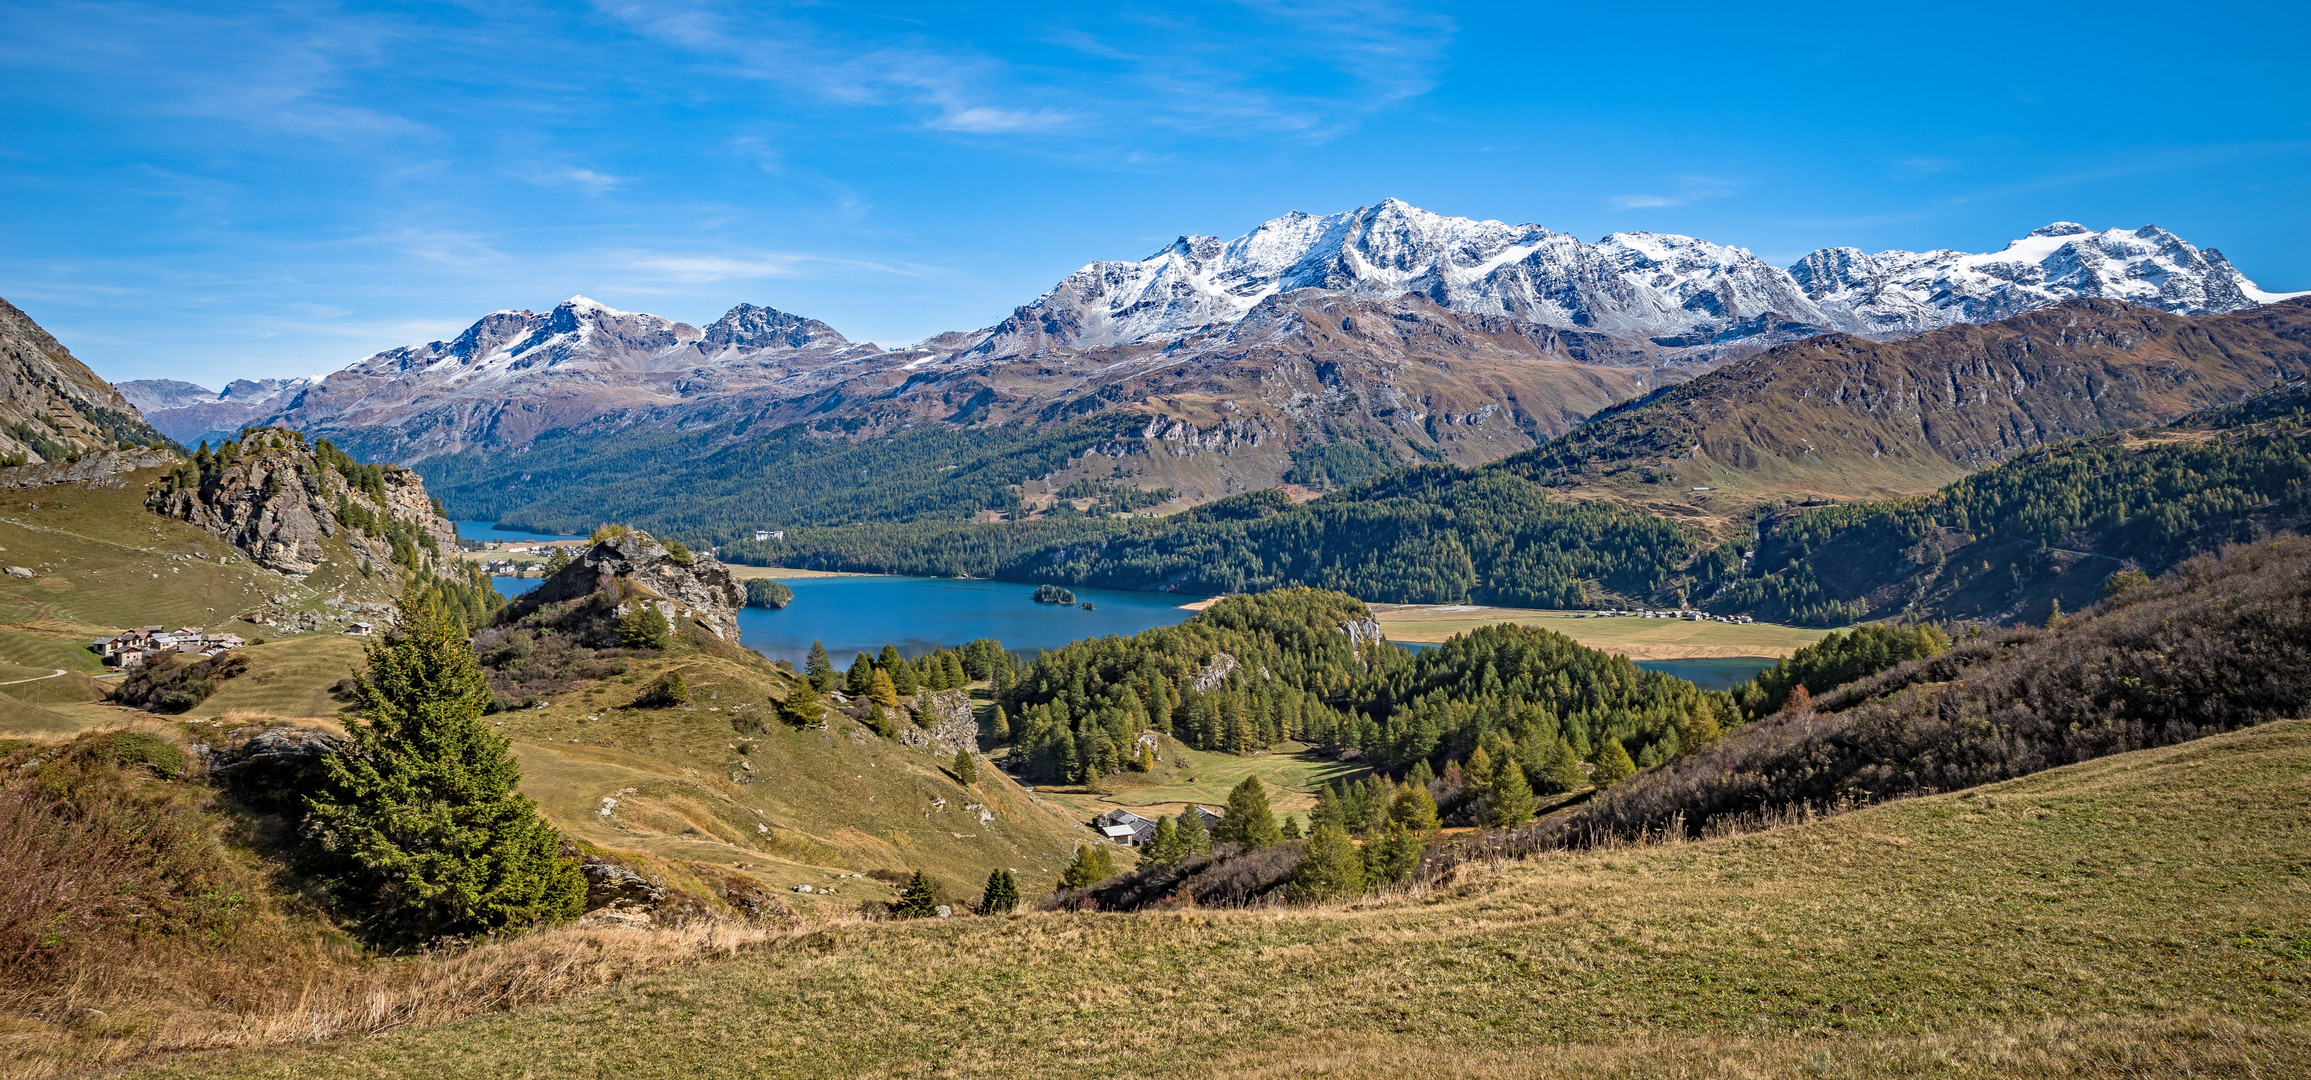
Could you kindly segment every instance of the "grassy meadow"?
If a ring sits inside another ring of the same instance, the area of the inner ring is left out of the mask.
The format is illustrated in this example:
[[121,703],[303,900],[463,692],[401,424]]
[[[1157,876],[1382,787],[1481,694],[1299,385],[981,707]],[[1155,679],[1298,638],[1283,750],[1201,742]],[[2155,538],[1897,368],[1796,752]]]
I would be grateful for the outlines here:
[[1096,787],[1039,787],[1036,794],[1088,818],[1118,807],[1148,816],[1178,814],[1190,803],[1216,808],[1225,804],[1228,792],[1248,776],[1259,776],[1268,789],[1273,810],[1304,814],[1313,807],[1315,787],[1341,779],[1357,779],[1369,771],[1363,766],[1318,755],[1299,743],[1284,743],[1269,751],[1241,756],[1193,749],[1167,736],[1157,768],[1148,774],[1125,772],[1103,778]]
[[1589,647],[1639,660],[1748,657],[1784,658],[1827,635],[1828,631],[1764,623],[1741,624],[1628,617],[1597,618],[1566,611],[1462,605],[1398,605],[1370,604],[1379,624],[1390,639],[1409,642],[1442,642],[1454,635],[1505,621],[1547,629],[1571,638]]
[[1418,893],[1317,909],[1048,914],[899,924],[832,924],[791,933],[728,960],[641,979],[617,990],[444,1026],[305,1048],[177,1059],[137,1074],[150,1077],[847,1076],[1395,1076],[1428,1072],[1484,1077],[2300,1075],[2311,1068],[2311,847],[2311,721],[2297,720],[1736,838],[1550,856],[1464,875]]

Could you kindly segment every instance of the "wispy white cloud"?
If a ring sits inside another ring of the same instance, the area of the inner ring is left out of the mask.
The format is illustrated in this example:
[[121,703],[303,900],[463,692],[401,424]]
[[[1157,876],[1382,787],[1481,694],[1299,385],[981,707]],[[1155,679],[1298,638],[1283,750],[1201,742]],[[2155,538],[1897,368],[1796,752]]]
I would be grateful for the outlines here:
[[1610,205],[1625,210],[1662,208],[1683,206],[1704,200],[1728,197],[1738,193],[1742,186],[1734,181],[1705,176],[1688,175],[1679,177],[1670,194],[1635,193],[1610,196],[1607,200]]
[[519,171],[515,174],[525,182],[546,187],[572,187],[596,197],[625,186],[625,179],[586,168],[562,168],[558,169]]

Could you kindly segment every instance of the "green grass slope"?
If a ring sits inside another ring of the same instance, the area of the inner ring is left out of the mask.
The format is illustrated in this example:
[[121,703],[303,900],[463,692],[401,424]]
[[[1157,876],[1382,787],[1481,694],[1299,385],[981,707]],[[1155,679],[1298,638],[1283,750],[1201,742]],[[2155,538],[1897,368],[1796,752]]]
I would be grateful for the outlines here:
[[1708,842],[1548,856],[1385,902],[1315,910],[1046,915],[827,928],[766,946],[760,954],[552,1006],[370,1040],[250,1056],[186,1058],[138,1075],[184,1077],[613,1075],[638,1079],[738,1076],[1486,1076],[2284,1076],[2311,1070],[2311,889],[2304,823],[2311,818],[2311,721],[2297,720],[2073,766],[1962,793],[1888,804],[1803,826]]

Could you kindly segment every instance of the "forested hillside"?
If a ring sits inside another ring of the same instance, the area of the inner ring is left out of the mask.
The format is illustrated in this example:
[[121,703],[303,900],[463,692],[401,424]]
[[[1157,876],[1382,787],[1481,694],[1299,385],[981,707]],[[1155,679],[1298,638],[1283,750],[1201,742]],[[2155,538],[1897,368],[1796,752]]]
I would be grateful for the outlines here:
[[1457,637],[1437,649],[1413,653],[1382,641],[1363,604],[1345,595],[1310,589],[1283,589],[1223,600],[1185,623],[1132,636],[1081,641],[1040,655],[1002,695],[1017,763],[1038,779],[1080,780],[1153,763],[1143,758],[1142,732],[1166,733],[1196,748],[1242,753],[1294,739],[1368,762],[1383,775],[1433,778],[1480,753],[1487,762],[1514,763],[1542,790],[1570,790],[1560,770],[1575,761],[1612,757],[1649,765],[1710,741],[1739,717],[1734,701],[1543,630],[1504,624]]
[[[2154,573],[2201,551],[2311,525],[2311,425],[2305,422],[2311,391],[2297,381],[2242,403],[2194,415],[2170,428],[2113,434],[2055,445],[1989,469],[1920,498],[1801,510],[1764,517],[1753,542],[1745,538],[1695,564],[1696,592],[1712,610],[1749,612],[1763,618],[1818,625],[1906,614],[1931,618],[2042,621],[2060,603],[2075,611],[2097,598],[2104,581],[2128,566]],[[1753,544],[1753,558],[1740,562],[1737,552]]]
[[2311,374],[2311,297],[2194,319],[2109,300],[2072,300],[1985,325],[1948,327],[1890,343],[1834,333],[1783,345],[1643,398],[1601,411],[1569,434],[1506,459],[1499,468],[1556,485],[1672,511],[1729,519],[1751,506],[1810,498],[1849,499],[1920,493],[2039,446],[2107,431],[2171,422],[2194,411],[2231,404],[2280,380]]

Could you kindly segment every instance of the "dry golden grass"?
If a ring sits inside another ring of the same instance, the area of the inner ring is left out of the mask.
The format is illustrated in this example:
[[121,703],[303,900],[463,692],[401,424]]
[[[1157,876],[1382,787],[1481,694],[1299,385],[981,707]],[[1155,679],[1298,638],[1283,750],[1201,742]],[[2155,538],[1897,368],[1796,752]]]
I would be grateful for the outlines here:
[[1453,635],[1507,621],[1546,629],[1572,638],[1589,647],[1642,660],[1754,657],[1784,658],[1826,636],[1829,631],[1763,623],[1744,624],[1627,617],[1595,618],[1564,611],[1459,605],[1372,605],[1375,618],[1391,640],[1440,643]]
[[0,994],[0,1075],[15,1080],[44,1080],[186,1051],[242,1049],[368,1036],[533,1005],[615,986],[678,966],[734,956],[785,931],[724,921],[667,928],[585,923],[532,933],[492,945],[430,956],[371,960],[340,939],[278,927],[235,944],[230,953],[204,953],[177,945],[147,943],[92,958],[70,974],[61,992],[44,993],[37,1002]]
[[209,1077],[584,1076],[679,1080],[721,1076],[1391,1076],[1437,1074],[1489,1077],[2294,1076],[2311,1074],[2311,877],[2303,843],[2311,809],[2311,721],[2293,721],[2163,749],[2115,757],[1963,793],[1889,803],[1801,826],[1702,842],[1545,856],[1525,864],[1467,868],[1455,880],[1390,898],[1314,909],[1077,914],[821,927],[722,963],[696,965],[586,997],[434,1028],[294,1050],[175,1059],[154,1074]]

